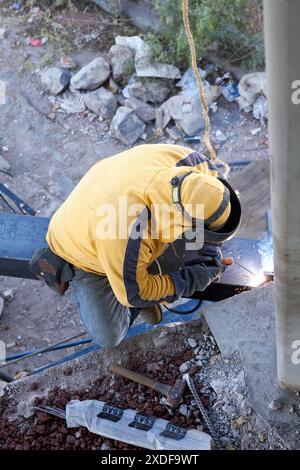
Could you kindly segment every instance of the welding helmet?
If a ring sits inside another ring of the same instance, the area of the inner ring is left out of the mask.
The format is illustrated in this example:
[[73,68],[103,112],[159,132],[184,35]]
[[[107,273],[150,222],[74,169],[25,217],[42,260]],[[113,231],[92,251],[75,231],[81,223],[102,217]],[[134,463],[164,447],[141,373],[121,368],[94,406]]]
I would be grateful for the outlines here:
[[241,206],[238,197],[227,181],[213,176],[200,174],[195,172],[188,172],[175,177],[171,179],[172,191],[172,198],[173,202],[177,207],[190,222],[192,227],[197,227],[197,221],[195,214],[187,211],[186,207],[192,208],[199,201],[204,207],[204,242],[208,242],[220,244],[230,240],[237,232],[240,226],[241,220]]

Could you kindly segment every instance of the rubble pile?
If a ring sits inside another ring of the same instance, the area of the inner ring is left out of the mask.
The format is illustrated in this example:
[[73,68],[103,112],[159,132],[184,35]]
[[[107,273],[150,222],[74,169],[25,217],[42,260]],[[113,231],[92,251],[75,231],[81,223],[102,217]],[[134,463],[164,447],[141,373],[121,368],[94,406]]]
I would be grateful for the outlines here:
[[[53,112],[77,113],[86,112],[91,114],[91,118],[106,122],[110,127],[110,133],[124,144],[131,145],[140,139],[146,140],[151,134],[162,135],[164,131],[175,141],[188,137],[193,137],[203,130],[205,126],[202,114],[202,107],[199,99],[197,83],[192,69],[188,69],[182,76],[178,68],[169,64],[160,63],[154,60],[149,46],[140,36],[117,36],[107,54],[96,58],[77,71],[76,66],[71,57],[63,57],[57,66],[52,66],[41,71],[41,81],[51,94],[49,98],[53,106]],[[267,118],[267,101],[265,95],[264,74],[253,74],[245,76],[238,86],[229,73],[214,80],[214,84],[210,84],[207,79],[212,72],[217,72],[213,65],[208,64],[204,70],[199,69],[202,76],[206,98],[209,106],[214,113],[217,109],[217,100],[222,94],[229,102],[237,101],[244,112],[253,111],[254,117],[262,122]],[[224,143],[226,137],[220,135],[215,137],[217,143]]]

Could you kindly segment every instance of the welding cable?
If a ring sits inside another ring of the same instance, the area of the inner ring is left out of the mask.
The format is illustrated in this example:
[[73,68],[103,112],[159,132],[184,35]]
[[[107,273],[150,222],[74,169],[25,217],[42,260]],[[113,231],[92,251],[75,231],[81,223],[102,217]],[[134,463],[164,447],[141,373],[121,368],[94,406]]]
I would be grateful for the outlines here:
[[197,310],[201,307],[203,301],[202,299],[198,301],[195,306],[190,309],[183,309],[185,310],[178,309],[171,307],[167,307],[165,304],[164,307],[165,308],[172,313],[183,315],[186,315],[194,313]]
[[86,335],[86,331],[76,335],[69,338],[67,338],[49,346],[38,350],[33,351],[33,352],[21,357],[9,361],[8,363],[0,364],[0,369],[11,365],[17,363],[23,359],[27,359],[36,355],[43,353],[49,352],[49,350],[56,346],[57,346],[70,341],[78,338],[84,335]]
[[[87,338],[82,340],[78,341],[64,343],[60,345],[54,346],[46,351],[39,351],[38,354],[42,354],[44,353],[56,351],[73,347],[84,345],[93,342],[92,338]],[[30,355],[37,352],[38,351],[34,350],[32,351],[27,351],[20,353],[13,354],[5,358],[5,362],[7,363],[16,359],[23,358],[23,356],[26,360],[26,356]]]
[[[165,304],[164,307],[170,312],[176,314],[184,315],[188,315],[193,313],[201,307],[203,300],[201,300],[203,299],[199,300],[195,306],[190,309],[186,310],[177,309],[172,307],[167,307]],[[159,262],[156,258],[155,261],[155,262],[158,268],[159,274],[162,275],[163,275],[161,267]],[[172,243],[172,245],[174,250],[175,250],[175,248]]]

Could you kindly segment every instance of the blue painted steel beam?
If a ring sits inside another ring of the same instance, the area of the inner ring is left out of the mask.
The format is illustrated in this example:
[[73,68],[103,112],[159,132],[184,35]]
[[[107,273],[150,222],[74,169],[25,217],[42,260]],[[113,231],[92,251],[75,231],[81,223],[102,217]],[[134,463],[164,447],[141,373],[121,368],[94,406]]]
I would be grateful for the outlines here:
[[26,278],[31,279],[35,279],[34,275],[29,270],[28,264],[33,254],[36,249],[46,247],[47,245],[45,238],[49,222],[49,218],[11,214],[0,213],[0,275],[14,277]]

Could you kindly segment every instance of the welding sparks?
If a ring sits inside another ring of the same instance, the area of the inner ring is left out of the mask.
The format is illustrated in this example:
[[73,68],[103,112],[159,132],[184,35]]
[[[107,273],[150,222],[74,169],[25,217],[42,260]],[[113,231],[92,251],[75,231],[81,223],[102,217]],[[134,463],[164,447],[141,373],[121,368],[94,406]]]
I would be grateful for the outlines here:
[[263,273],[259,273],[254,276],[253,277],[250,281],[253,287],[257,287],[266,283],[267,279],[264,273],[262,272]]
[[258,272],[256,273],[243,265],[237,261],[234,262],[246,271],[251,275],[251,277],[248,282],[250,283],[252,287],[256,287],[264,284],[267,280],[267,279],[264,273],[262,272]]

